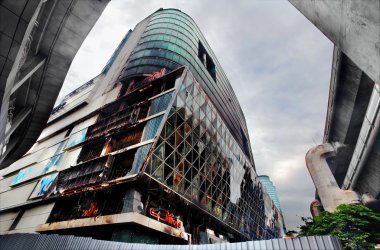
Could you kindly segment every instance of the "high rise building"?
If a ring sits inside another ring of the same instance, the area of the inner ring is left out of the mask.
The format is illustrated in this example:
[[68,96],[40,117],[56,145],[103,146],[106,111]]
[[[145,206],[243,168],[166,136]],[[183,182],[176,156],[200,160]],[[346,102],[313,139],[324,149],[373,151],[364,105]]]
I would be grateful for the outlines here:
[[260,175],[258,177],[261,183],[272,200],[279,211],[281,215],[282,222],[283,228],[283,233],[287,232],[286,231],[285,223],[284,223],[282,211],[276,188],[273,183],[270,179],[270,177],[266,175]]
[[276,188],[273,183],[267,175],[262,175],[258,176],[260,181],[273,201],[277,208],[282,212],[278,196]]
[[216,58],[196,24],[187,14],[175,9],[160,9],[140,22],[133,31],[129,31],[100,75],[80,87],[65,97],[53,111],[47,125],[37,142],[24,157],[2,171],[0,223],[2,233],[27,232],[70,234],[110,240],[130,242],[194,244],[274,238],[280,236],[281,226],[279,211],[263,189],[256,174],[244,116],[230,84]]

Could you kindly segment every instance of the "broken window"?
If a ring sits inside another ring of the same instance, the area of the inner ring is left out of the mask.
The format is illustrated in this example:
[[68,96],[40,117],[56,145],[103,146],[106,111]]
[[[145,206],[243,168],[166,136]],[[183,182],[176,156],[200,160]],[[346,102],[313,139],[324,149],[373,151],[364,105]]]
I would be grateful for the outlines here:
[[142,140],[143,141],[150,140],[148,139],[153,139],[157,132],[159,126],[160,126],[162,119],[163,116],[161,114],[161,116],[151,119],[146,123],[144,130],[144,134]]
[[144,127],[140,125],[134,128],[121,133],[113,136],[113,138],[111,141],[111,148],[110,152],[113,152],[134,145],[138,143],[140,143],[143,130]]
[[199,41],[198,46],[198,56],[202,63],[205,67],[211,76],[214,80],[216,83],[216,68],[214,63],[212,59],[207,52],[201,41]]
[[158,97],[153,100],[152,101],[149,111],[149,116],[156,114],[165,110],[166,110],[171,99],[172,95],[172,93],[170,92]]
[[135,122],[136,118],[137,118],[138,108],[130,107],[121,110],[115,113],[115,111],[110,112],[110,115],[106,116],[105,114],[102,115],[95,124],[89,127],[88,136],[86,137],[90,138],[93,138],[98,137],[104,135],[108,133],[112,130],[120,128],[132,123]]
[[124,197],[127,190],[120,188],[118,189],[110,189],[94,191],[89,191],[66,197],[62,197],[61,199],[57,200],[47,221],[47,223],[51,223],[61,221],[71,220],[75,219],[99,216],[117,214],[121,212],[123,208],[124,204]]
[[115,158],[111,172],[110,178],[108,179],[114,179],[122,177],[129,175],[137,174],[142,166],[144,162],[150,148],[151,144],[147,144],[138,148],[131,149],[125,152],[116,155]]
[[73,147],[81,143],[86,139],[86,135],[87,131],[88,128],[85,128],[71,135],[66,144],[64,148],[66,149],[69,148]]
[[97,183],[103,181],[106,177],[104,172],[106,164],[108,157],[102,157],[95,160],[83,163],[71,168],[64,170],[59,173],[57,184],[57,190],[61,192],[67,190],[76,188],[91,184]]
[[100,140],[92,141],[92,142],[85,144],[82,148],[80,153],[78,157],[77,163],[79,163],[91,160],[92,159],[94,159],[100,156],[104,146],[105,142],[104,138]]
[[145,103],[140,106],[138,107],[140,107],[137,120],[138,120],[138,121],[143,119],[147,117],[148,116],[148,112],[150,105],[149,107],[149,102],[148,102],[146,103]]

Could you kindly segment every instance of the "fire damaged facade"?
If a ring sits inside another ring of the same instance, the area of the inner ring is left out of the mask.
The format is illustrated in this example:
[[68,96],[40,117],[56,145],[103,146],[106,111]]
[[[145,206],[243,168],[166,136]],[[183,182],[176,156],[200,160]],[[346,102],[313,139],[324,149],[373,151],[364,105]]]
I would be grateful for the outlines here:
[[232,88],[212,51],[193,20],[181,11],[173,9],[160,9],[139,23],[133,31],[128,32],[101,74],[71,93],[54,109],[47,125],[37,142],[25,156],[1,172],[1,204],[0,217],[1,233],[30,232],[68,234],[117,241],[163,244],[202,244],[276,238],[280,236],[282,225],[280,213],[260,183],[255,170],[245,119]]

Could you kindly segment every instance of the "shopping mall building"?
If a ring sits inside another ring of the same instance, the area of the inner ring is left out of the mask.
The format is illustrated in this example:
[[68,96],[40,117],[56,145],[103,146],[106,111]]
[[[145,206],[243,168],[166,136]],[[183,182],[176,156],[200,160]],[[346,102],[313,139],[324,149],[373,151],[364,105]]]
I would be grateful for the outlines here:
[[256,174],[245,118],[231,85],[206,40],[191,17],[177,9],[160,9],[137,24],[133,31],[128,32],[101,73],[66,96],[53,111],[45,128],[35,144],[22,158],[1,171],[0,216],[1,234],[24,232],[53,233],[92,237],[106,240],[163,244],[201,244],[275,238],[280,237],[282,222],[281,213],[263,188]]

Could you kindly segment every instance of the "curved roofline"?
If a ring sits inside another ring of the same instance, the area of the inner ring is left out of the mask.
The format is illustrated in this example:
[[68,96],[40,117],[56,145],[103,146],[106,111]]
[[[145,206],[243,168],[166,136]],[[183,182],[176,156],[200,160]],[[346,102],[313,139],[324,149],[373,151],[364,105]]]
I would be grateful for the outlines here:
[[[219,67],[222,69],[219,73],[221,74],[223,78],[227,81],[230,86],[233,96],[234,100],[235,98],[234,105],[235,107],[240,114],[237,115],[245,121],[242,123],[240,123],[240,127],[244,133],[244,134],[246,138],[248,147],[249,147],[250,151],[252,151],[252,146],[249,134],[248,129],[247,121],[242,108],[239,101],[234,89],[223,68],[216,55],[202,31],[195,20],[188,14],[179,9],[173,8],[159,8],[158,10],[151,14],[146,18],[144,20],[148,18],[151,18],[153,15],[162,11],[172,10],[180,13],[183,14],[191,20],[194,26],[201,35],[202,35],[204,39],[205,40],[201,42],[208,47],[209,51],[213,57],[214,63]],[[253,153],[251,153],[250,158],[252,162],[252,163],[255,167],[253,156]],[[215,84],[217,84],[216,82],[215,80]]]
[[258,177],[265,177],[269,178],[269,176],[267,175],[258,175]]

